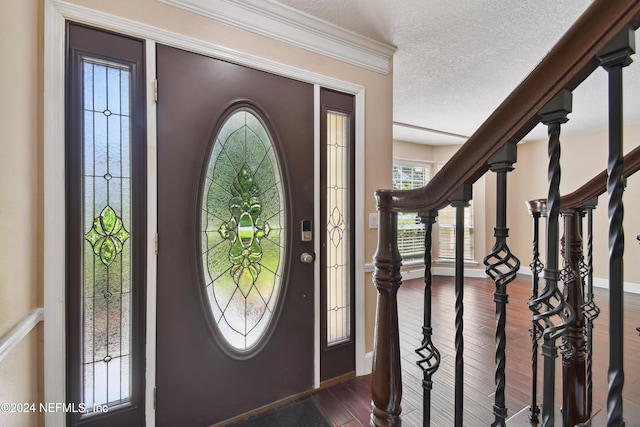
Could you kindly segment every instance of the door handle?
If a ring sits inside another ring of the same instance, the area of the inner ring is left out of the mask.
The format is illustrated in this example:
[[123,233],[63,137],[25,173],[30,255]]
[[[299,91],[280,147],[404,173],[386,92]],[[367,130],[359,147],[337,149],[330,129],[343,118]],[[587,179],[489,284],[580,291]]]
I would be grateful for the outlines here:
[[300,261],[305,264],[310,264],[314,262],[315,258],[315,254],[310,254],[306,252],[303,252],[300,257]]

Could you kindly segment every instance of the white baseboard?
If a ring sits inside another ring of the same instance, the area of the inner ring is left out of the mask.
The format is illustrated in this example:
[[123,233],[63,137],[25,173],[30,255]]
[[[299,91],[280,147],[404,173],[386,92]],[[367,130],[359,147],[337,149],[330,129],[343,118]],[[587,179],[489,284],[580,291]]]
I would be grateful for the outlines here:
[[[432,267],[432,275],[445,276],[455,276],[455,267]],[[487,277],[486,273],[484,269],[480,269],[464,268],[464,277],[475,278],[485,278]]]
[[370,373],[372,372],[373,352],[374,351],[372,351],[365,354],[365,362],[366,360],[365,366],[368,369],[363,369],[362,371],[358,372],[357,373],[358,376],[371,374]]
[[[624,291],[629,293],[636,294],[640,294],[640,284],[631,282],[624,282]],[[594,277],[593,282],[594,287],[598,288],[609,289],[609,283],[608,279],[602,278]],[[519,274],[531,277],[532,273],[530,267],[525,267],[521,266],[518,274]]]
[[[410,265],[402,268],[402,276],[403,280],[410,280],[424,277],[424,267],[420,265],[413,267]],[[432,275],[449,276],[455,276],[455,267],[436,267],[432,267]],[[470,268],[464,268],[464,276],[474,278],[483,278],[487,277],[486,273],[484,269]],[[373,272],[374,268],[372,264],[366,264],[364,268],[365,272]]]

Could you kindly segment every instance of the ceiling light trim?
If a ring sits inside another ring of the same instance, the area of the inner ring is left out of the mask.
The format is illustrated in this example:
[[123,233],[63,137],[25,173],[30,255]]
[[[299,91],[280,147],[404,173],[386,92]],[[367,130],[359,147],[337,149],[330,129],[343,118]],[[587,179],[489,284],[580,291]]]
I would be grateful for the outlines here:
[[390,70],[390,61],[397,47],[382,43],[337,26],[282,4],[263,0],[237,0],[232,2],[228,0],[158,0],[158,1],[249,31],[363,68],[387,75]]

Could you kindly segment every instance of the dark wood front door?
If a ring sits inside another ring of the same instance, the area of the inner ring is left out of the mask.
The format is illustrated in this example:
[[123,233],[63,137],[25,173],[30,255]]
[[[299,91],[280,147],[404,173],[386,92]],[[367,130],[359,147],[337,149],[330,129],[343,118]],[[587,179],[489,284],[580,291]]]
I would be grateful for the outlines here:
[[157,392],[156,421],[158,426],[208,426],[312,388],[314,375],[314,266],[300,260],[303,253],[313,254],[313,241],[302,241],[302,221],[314,219],[313,196],[313,89],[311,85],[165,46],[157,46],[158,112],[158,243],[157,348]]

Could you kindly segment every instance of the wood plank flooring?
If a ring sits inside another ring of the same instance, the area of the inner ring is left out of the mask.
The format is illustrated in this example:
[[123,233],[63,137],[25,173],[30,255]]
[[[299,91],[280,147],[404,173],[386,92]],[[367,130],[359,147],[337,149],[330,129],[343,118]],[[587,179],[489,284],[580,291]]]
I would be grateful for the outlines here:
[[[465,381],[464,426],[489,426],[493,420],[492,409],[495,388],[494,377],[495,355],[495,305],[493,301],[494,283],[487,279],[465,279],[464,302],[464,377]],[[508,286],[509,302],[507,309],[507,361],[506,368],[507,384],[506,393],[509,416],[516,414],[531,404],[531,339],[529,333],[531,317],[527,304],[530,294],[530,278],[522,276]],[[433,280],[433,314],[434,342],[442,357],[440,368],[433,377],[434,387],[432,394],[432,426],[453,426],[454,400],[454,337],[455,301],[454,278],[437,276]],[[403,284],[398,295],[403,383],[402,422],[404,427],[422,426],[422,371],[416,365],[417,356],[413,350],[420,345],[423,316],[423,280],[411,280]],[[370,411],[369,376],[362,376],[319,391],[311,396],[335,426],[368,426]],[[627,426],[640,426],[640,414],[633,408],[640,408],[640,337],[636,329],[640,324],[640,295],[625,294],[625,377],[624,398],[629,404],[625,406]],[[594,339],[594,412],[606,406],[608,357],[608,294],[606,290],[596,289],[596,302],[602,311],[595,324]],[[559,407],[561,402],[561,366],[559,357],[557,361],[556,402]],[[539,403],[542,389],[542,358],[539,356]]]

